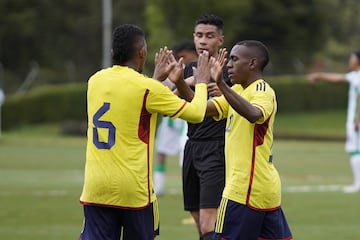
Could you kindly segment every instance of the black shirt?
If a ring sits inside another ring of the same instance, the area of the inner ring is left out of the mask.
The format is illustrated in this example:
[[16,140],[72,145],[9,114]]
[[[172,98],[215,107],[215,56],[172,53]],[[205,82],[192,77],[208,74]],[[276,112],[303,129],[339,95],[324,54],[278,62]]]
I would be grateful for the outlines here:
[[[203,140],[201,141],[216,139],[224,139],[225,134],[226,118],[220,121],[216,121],[211,117],[205,117],[203,122],[197,124],[193,124],[188,122],[188,130],[187,135],[190,140]],[[193,71],[192,67],[197,66],[197,62],[190,62],[185,66],[184,73],[184,77],[185,79],[189,77],[193,76]],[[228,76],[226,67],[224,68],[223,77],[228,86],[233,86]]]

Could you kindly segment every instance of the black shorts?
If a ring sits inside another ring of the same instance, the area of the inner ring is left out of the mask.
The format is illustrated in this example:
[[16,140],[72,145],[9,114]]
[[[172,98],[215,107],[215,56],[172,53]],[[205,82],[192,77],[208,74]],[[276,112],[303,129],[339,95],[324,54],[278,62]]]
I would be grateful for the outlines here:
[[224,140],[218,139],[220,140],[204,141],[200,141],[188,140],[185,146],[184,153],[183,169],[182,173],[183,185],[184,209],[187,211],[199,211],[199,209],[210,208],[218,208],[220,203],[225,182],[225,167],[224,144]]

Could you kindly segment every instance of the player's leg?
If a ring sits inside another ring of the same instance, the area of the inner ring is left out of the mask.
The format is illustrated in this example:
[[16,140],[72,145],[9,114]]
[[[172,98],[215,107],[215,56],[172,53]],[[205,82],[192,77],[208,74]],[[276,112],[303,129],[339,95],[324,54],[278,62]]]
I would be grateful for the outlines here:
[[287,240],[292,239],[292,235],[284,214],[281,208],[278,209],[273,211],[267,212],[266,212],[261,233],[259,237],[260,240],[263,239],[285,239]]
[[344,192],[348,193],[352,193],[360,191],[360,152],[352,152],[350,158],[350,164],[353,175],[354,182],[352,185],[344,187]]
[[224,198],[221,201],[220,206],[218,212],[215,230],[214,239],[218,240],[223,239],[235,240],[240,239],[258,240],[261,230],[263,221],[265,216],[265,212],[257,211],[251,209],[246,206]]
[[220,140],[221,141],[202,142],[201,145],[201,161],[196,163],[196,169],[198,170],[200,177],[200,220],[199,218],[201,234],[204,238],[211,235],[214,231],[217,213],[217,209],[220,203],[223,190],[225,183],[225,170],[224,147],[224,142]]
[[217,208],[201,208],[199,214],[199,226],[201,233],[201,240],[209,240],[213,239],[215,225],[216,221],[217,213]]
[[136,210],[122,210],[123,212],[122,218],[123,224],[123,240],[150,240],[155,239],[156,236],[159,235],[159,215],[157,201],[156,201],[144,209]]
[[199,220],[199,195],[200,189],[199,182],[199,178],[195,168],[194,169],[193,162],[194,158],[196,158],[196,153],[194,147],[194,143],[190,140],[186,142],[184,152],[184,158],[182,171],[183,191],[184,210],[190,212],[192,217],[194,220],[200,235]]
[[101,240],[119,240],[120,236],[121,228],[121,223],[118,217],[118,209],[112,208],[93,206],[84,206],[84,228],[80,236],[80,240],[90,240],[94,239]]
[[154,187],[156,195],[160,196],[164,194],[165,175],[165,168],[166,158],[166,154],[158,152],[155,166],[154,177]]
[[345,147],[346,151],[350,153],[350,165],[353,175],[353,177],[354,181],[352,185],[346,186],[343,188],[344,192],[348,193],[352,193],[360,191],[360,132],[356,131],[353,122],[348,122],[346,125],[346,134],[347,134]]
[[194,221],[199,234],[201,237],[200,226],[199,216],[200,216],[199,210],[195,210],[197,211],[190,211],[191,216],[193,220]]

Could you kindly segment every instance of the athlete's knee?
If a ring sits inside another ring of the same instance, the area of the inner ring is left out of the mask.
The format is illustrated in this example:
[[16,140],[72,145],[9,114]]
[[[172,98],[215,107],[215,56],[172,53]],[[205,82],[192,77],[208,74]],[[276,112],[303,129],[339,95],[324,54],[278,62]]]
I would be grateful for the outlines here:
[[208,209],[201,209],[200,212],[199,222],[200,224],[200,230],[202,234],[205,234],[209,232],[213,232],[215,228],[216,219],[217,215],[217,209],[215,208],[210,208]]

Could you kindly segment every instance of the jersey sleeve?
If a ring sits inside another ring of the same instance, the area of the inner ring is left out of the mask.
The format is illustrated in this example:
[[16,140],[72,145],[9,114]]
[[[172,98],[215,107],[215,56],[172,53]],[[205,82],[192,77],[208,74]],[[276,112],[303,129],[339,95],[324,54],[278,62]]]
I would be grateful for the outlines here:
[[180,111],[177,113],[170,117],[173,118],[173,119],[179,117],[190,122],[191,123],[198,123],[202,122],[205,116],[206,109],[207,105],[207,85],[203,83],[199,84],[195,84],[195,94],[193,100],[189,103],[188,101],[187,103],[183,110],[184,111]]
[[354,71],[347,73],[345,76],[346,81],[350,83],[350,84],[354,82],[356,80],[356,76],[354,75],[356,75]]
[[354,71],[347,73],[345,76],[346,81],[348,82],[350,86],[355,88],[357,93],[360,93],[360,73],[355,71]]
[[256,107],[262,112],[262,117],[255,123],[261,124],[265,122],[272,114],[276,108],[275,103],[276,105],[275,93],[273,89],[265,82],[261,82],[254,86],[252,100],[251,98],[250,103]]
[[207,98],[207,88],[206,84],[196,84],[195,89],[195,94],[193,100],[190,102],[184,101],[186,100],[180,98],[173,93],[166,87],[159,83],[150,91],[148,100],[146,103],[146,107],[149,112],[153,113],[157,112],[168,116],[173,119],[177,118],[181,118],[192,123],[198,123],[202,121],[205,115]]

